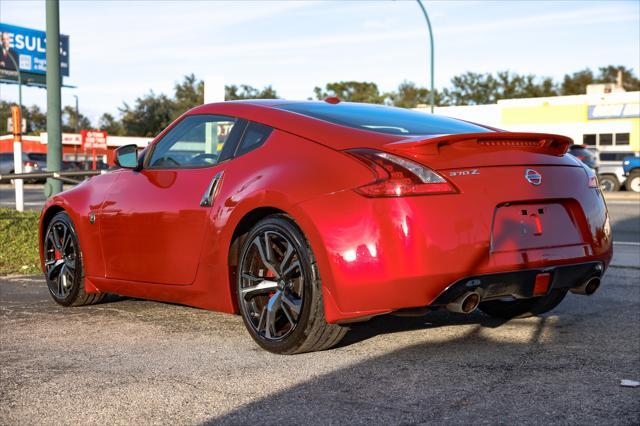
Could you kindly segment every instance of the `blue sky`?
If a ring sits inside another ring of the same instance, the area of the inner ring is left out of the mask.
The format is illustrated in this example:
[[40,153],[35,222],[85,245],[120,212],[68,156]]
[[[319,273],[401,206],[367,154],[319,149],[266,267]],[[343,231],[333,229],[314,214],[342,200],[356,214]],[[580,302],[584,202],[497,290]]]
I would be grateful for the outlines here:
[[[73,94],[79,95],[81,111],[94,120],[103,112],[117,113],[117,107],[149,91],[171,93],[173,85],[189,72],[197,76],[222,75],[227,84],[273,85],[281,97],[292,99],[304,99],[313,95],[313,88],[330,81],[345,80],[374,81],[383,90],[392,90],[405,79],[427,85],[428,39],[424,20],[415,1],[256,1],[221,2],[159,1],[126,2],[122,1],[62,1],[60,8],[61,32],[70,36],[70,77],[65,81],[78,89],[63,89],[63,104],[74,104]],[[640,1],[586,1],[499,1],[493,2],[425,1],[434,29],[436,48],[436,87],[445,87],[453,76],[466,71],[485,72],[508,70],[561,78],[566,72],[618,63],[633,68],[637,75],[640,65]],[[1,0],[0,5],[0,22],[45,30],[45,1]],[[43,89],[27,88],[24,92],[24,103],[46,106],[46,95]],[[16,86],[2,85],[0,95],[4,100],[16,100]]]

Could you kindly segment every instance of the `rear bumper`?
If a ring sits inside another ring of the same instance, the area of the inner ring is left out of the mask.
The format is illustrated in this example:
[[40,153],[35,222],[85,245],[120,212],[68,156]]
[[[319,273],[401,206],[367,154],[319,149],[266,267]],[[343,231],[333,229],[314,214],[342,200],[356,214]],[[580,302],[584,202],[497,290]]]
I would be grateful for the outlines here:
[[601,278],[604,271],[604,266],[602,262],[588,262],[579,264],[530,269],[496,274],[471,276],[458,280],[442,292],[430,306],[436,307],[443,306],[454,301],[467,292],[474,291],[479,293],[482,301],[507,297],[513,297],[517,299],[522,299],[535,297],[534,288],[536,277],[542,274],[550,274],[550,281],[548,292],[555,290],[577,288],[591,278],[596,277]]
[[[612,258],[612,243],[606,206],[600,190],[585,187],[579,190],[563,188],[562,182],[572,183],[570,179],[563,179],[558,169],[556,184],[543,188],[500,188],[494,193],[475,191],[460,194],[378,199],[365,198],[352,191],[342,191],[307,201],[297,205],[305,218],[299,223],[309,240],[317,260],[322,281],[326,315],[328,322],[340,322],[382,314],[402,309],[428,306],[443,303],[439,298],[466,277],[489,276],[513,273],[516,280],[525,282],[521,295],[525,297],[530,279],[526,271],[539,271],[554,268],[554,286],[564,282],[565,267],[591,263],[601,265],[603,273]],[[550,202],[571,204],[574,212],[571,217],[579,231],[581,241],[544,247],[533,247],[523,250],[492,251],[491,236],[496,205],[516,201],[541,203]]]

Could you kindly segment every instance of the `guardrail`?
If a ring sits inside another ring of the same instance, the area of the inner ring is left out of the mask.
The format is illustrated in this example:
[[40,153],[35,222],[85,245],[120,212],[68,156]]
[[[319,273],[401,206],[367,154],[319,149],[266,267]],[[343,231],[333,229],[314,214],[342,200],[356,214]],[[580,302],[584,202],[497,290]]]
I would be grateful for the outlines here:
[[[5,182],[10,182],[14,180],[21,180],[44,179],[49,178],[56,179],[69,184],[79,184],[82,180],[72,179],[75,177],[82,177],[93,176],[107,173],[110,170],[80,170],[78,171],[39,172],[4,174],[0,175],[0,183]],[[23,186],[16,184],[16,210],[20,211],[24,210]]]
[[0,182],[4,182],[19,179],[24,180],[53,178],[54,179],[60,180],[66,183],[77,184],[82,181],[71,178],[76,177],[93,176],[106,173],[110,170],[88,170],[84,171],[80,170],[81,171],[70,171],[48,172],[39,172],[11,174],[6,174],[0,175]]

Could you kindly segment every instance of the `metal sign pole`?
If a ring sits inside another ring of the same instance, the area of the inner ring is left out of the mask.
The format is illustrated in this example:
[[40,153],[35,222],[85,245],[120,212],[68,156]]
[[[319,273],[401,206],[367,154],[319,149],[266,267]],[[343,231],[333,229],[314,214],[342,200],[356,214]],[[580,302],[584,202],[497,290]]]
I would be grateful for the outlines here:
[[[61,84],[60,61],[59,0],[46,0],[46,38],[47,42],[46,55],[47,111],[47,131],[48,135],[47,158],[47,170],[51,172],[57,172],[61,170],[62,156],[61,111]],[[62,191],[62,181],[54,179],[48,179],[45,188],[45,196],[49,197]]]

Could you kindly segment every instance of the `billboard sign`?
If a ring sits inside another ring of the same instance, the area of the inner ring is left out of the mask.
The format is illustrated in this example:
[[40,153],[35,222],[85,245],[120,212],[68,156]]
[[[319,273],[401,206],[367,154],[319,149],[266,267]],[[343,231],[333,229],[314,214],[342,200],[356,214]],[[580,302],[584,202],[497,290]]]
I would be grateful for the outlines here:
[[[42,31],[0,23],[0,77],[10,77],[16,74],[16,64],[21,72],[46,75],[46,33]],[[69,37],[65,35],[60,35],[60,71],[62,76],[69,76]]]
[[82,145],[83,149],[107,149],[107,131],[82,130],[81,133],[82,141]]

